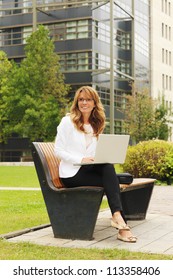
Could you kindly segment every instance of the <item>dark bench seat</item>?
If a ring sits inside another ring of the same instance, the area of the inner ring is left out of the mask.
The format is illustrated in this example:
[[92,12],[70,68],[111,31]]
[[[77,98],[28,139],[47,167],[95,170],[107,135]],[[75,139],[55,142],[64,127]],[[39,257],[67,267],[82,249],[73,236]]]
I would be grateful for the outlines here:
[[[48,214],[52,228],[54,236],[55,237],[71,239],[77,239],[88,240],[92,239],[95,226],[98,214],[104,193],[104,189],[101,187],[92,186],[71,188],[64,188],[59,178],[58,169],[59,165],[59,161],[54,154],[54,143],[33,142],[32,149],[32,153],[34,162]],[[155,180],[145,179],[134,179],[134,182],[130,185],[121,185],[121,191],[123,207],[124,208],[127,219],[144,219],[150,198],[148,196],[148,203],[139,202],[144,200],[143,190],[144,190],[151,195]],[[142,204],[146,207],[139,208]],[[143,180],[141,185],[139,180]]]

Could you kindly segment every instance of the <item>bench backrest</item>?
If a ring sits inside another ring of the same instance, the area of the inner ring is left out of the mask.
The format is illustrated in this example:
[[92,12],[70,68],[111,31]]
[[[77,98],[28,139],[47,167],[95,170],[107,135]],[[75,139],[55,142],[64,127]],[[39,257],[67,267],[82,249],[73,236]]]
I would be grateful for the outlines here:
[[[59,166],[60,160],[55,156],[54,151],[54,143],[52,142],[33,142],[33,158],[37,172],[39,179],[41,185],[43,178],[42,174],[46,176],[47,181],[51,180],[51,181],[56,188],[63,188],[63,186],[59,178]],[[45,174],[42,173],[44,172]],[[40,169],[41,167],[41,171]]]

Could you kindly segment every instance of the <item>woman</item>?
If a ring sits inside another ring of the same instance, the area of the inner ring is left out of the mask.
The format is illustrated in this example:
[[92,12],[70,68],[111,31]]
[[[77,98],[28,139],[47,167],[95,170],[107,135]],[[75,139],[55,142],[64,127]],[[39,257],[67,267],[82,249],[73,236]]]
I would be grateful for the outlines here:
[[[94,158],[97,141],[99,134],[103,132],[105,125],[105,115],[103,106],[96,90],[88,86],[83,86],[77,90],[70,112],[67,116],[63,117],[57,129],[57,134],[55,142],[55,153],[57,157],[61,159],[59,171],[61,182],[67,187],[86,186],[91,185],[104,187],[105,193],[107,197],[109,206],[112,214],[111,223],[112,226],[118,229],[118,239],[127,242],[136,242],[137,239],[132,234],[124,219],[120,197],[120,191],[118,179],[115,172],[114,166],[111,164],[106,164],[92,165]],[[74,165],[79,162],[84,163],[92,163],[88,165],[78,166]]]

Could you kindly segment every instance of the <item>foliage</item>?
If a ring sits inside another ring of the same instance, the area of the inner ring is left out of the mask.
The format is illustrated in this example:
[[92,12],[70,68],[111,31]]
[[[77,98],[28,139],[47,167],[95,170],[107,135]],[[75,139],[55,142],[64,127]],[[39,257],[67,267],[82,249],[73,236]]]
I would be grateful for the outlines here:
[[158,104],[155,110],[155,119],[157,124],[158,129],[156,133],[156,137],[159,139],[166,140],[168,139],[168,132],[167,117],[166,119],[167,113],[167,109],[165,105],[165,96],[163,95],[158,97]]
[[173,143],[168,142],[163,140],[151,140],[147,141],[143,141],[134,146],[129,146],[128,149],[125,162],[123,165],[123,172],[130,172],[136,178],[140,177],[144,177],[154,178],[160,180],[164,180],[167,178],[173,177]]
[[149,140],[155,138],[167,140],[168,138],[168,127],[166,123],[166,117],[167,111],[164,105],[164,100],[158,102],[154,101],[149,94],[148,90],[144,89],[140,91],[136,91],[133,84],[132,86],[132,95],[127,95],[127,103],[124,114],[125,116],[124,125],[127,132],[131,135],[132,143],[135,144],[141,141]]
[[7,56],[6,55],[3,51],[0,51],[0,141],[1,143],[4,139],[3,135],[3,131],[5,124],[7,120],[6,112],[5,107],[4,100],[4,96],[8,94],[10,90],[10,89],[8,81],[10,80],[10,76],[12,65],[8,60]]
[[0,51],[0,90],[2,93],[3,87],[3,85],[4,87],[6,82],[7,82],[9,71],[10,71],[12,66],[10,62],[9,62],[6,54],[2,51]]
[[25,49],[26,58],[21,62],[20,66],[15,65],[12,70],[10,82],[11,91],[6,96],[4,99],[6,108],[6,113],[9,121],[6,125],[6,129],[3,131],[6,137],[15,132],[20,136],[28,137],[33,141],[40,139],[43,140],[52,141],[56,134],[56,128],[64,112],[67,105],[67,96],[69,87],[64,82],[64,77],[60,71],[59,56],[54,51],[54,43],[49,37],[49,31],[41,25],[38,30],[32,34],[27,40],[27,43]]

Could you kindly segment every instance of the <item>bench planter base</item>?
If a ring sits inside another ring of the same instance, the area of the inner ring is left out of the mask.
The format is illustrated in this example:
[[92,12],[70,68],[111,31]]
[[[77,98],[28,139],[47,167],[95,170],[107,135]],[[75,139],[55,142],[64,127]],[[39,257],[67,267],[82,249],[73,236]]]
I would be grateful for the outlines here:
[[44,195],[46,205],[53,231],[54,237],[58,238],[69,239],[90,240],[93,238],[93,234],[99,210],[103,195],[103,188],[95,187],[81,187],[70,189],[64,190],[60,190],[56,192],[51,192],[46,186],[45,190],[42,186],[42,191]]
[[133,183],[127,187],[123,188],[121,188],[121,194],[122,204],[125,216],[127,220],[142,220],[146,218],[146,215],[149,204],[151,197],[154,185],[154,179],[144,179],[140,178],[142,179],[134,179]]

